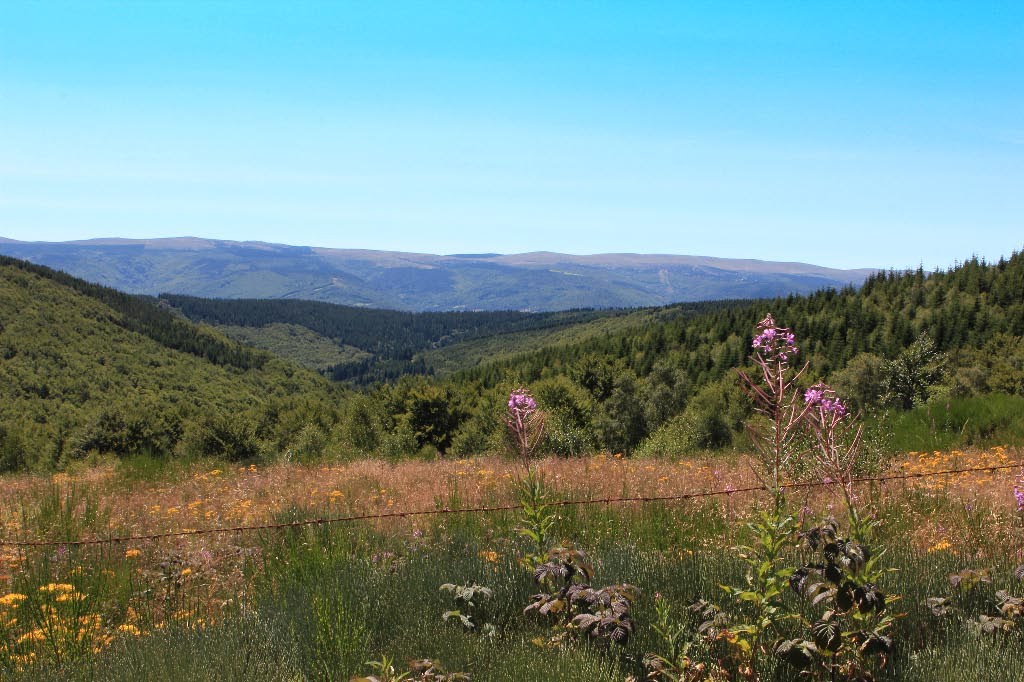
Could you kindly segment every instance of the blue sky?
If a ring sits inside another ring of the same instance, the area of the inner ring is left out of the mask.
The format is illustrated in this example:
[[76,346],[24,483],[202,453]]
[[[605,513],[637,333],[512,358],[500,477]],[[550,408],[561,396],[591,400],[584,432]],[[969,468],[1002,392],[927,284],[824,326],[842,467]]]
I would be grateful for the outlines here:
[[44,240],[195,235],[214,238],[442,253],[534,251],[672,253],[803,261],[839,267],[946,267],[973,254],[993,259],[1024,247],[1024,3],[516,2],[117,2],[0,2],[0,237]]

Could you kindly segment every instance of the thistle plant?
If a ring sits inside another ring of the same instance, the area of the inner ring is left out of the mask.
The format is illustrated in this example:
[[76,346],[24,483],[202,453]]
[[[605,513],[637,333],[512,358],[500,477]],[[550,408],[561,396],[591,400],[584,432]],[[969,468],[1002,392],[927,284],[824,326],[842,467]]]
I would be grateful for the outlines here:
[[887,634],[895,620],[888,608],[891,599],[879,588],[886,571],[880,564],[881,552],[873,552],[868,542],[872,525],[863,522],[857,507],[853,484],[861,449],[862,427],[828,384],[817,383],[804,391],[805,416],[803,420],[810,437],[811,470],[826,484],[835,484],[842,493],[849,519],[848,530],[844,537],[836,520],[831,519],[799,535],[810,556],[790,577],[790,586],[807,604],[800,618],[803,628],[803,637],[782,641],[776,648],[777,655],[801,670],[804,675],[823,679],[872,680],[877,670],[884,667],[894,644]]
[[522,560],[532,570],[544,562],[546,553],[551,544],[553,533],[558,517],[553,507],[548,504],[549,495],[542,474],[528,467],[526,475],[517,480],[515,490],[521,510],[517,533],[531,542],[531,552]]

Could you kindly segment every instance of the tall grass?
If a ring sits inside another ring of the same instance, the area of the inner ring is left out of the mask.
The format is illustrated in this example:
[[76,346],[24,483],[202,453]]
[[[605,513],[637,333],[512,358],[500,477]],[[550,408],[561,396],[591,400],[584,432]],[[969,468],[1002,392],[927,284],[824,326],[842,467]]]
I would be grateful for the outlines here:
[[[52,582],[70,584],[87,598],[61,606],[69,622],[101,614],[106,642],[96,654],[86,645],[60,652],[40,649],[40,660],[18,671],[19,662],[0,656],[0,679],[23,680],[342,680],[370,672],[365,663],[386,655],[397,660],[438,658],[448,670],[469,672],[474,680],[608,680],[643,679],[643,655],[660,647],[651,627],[655,593],[660,593],[680,615],[697,598],[726,605],[722,584],[741,584],[746,567],[733,548],[751,541],[743,522],[766,501],[754,493],[683,502],[559,507],[553,542],[585,550],[595,562],[595,585],[630,583],[643,590],[633,612],[640,628],[625,646],[581,642],[549,647],[550,623],[522,612],[537,588],[522,558],[534,551],[517,533],[518,513],[459,514],[296,528],[264,533],[252,550],[236,547],[244,561],[243,591],[212,609],[202,580],[185,579],[173,545],[143,549],[148,554],[130,559],[122,546],[48,548],[29,553],[7,586],[27,596],[16,616],[27,617],[54,597],[38,588]],[[862,501],[880,523],[875,533],[887,569],[884,591],[899,598],[891,608],[901,614],[892,633],[896,645],[885,670],[885,679],[948,682],[995,679],[1024,679],[1024,640],[1019,629],[984,635],[977,624],[980,615],[993,615],[997,589],[1024,595],[1024,584],[1011,577],[1017,564],[1024,562],[1024,539],[1019,518],[986,498],[962,497],[935,487],[904,485],[898,488],[864,487]],[[111,520],[108,501],[85,487],[67,484],[42,488],[37,500],[20,515],[25,535],[66,541],[103,534]],[[586,471],[603,487],[590,489],[569,469],[551,469],[580,497],[639,485],[672,473],[652,463],[631,467],[597,460]],[[440,584],[477,582],[495,591],[480,617],[498,627],[496,637],[484,637],[440,618],[455,605]],[[454,464],[446,486],[417,492],[418,499],[432,494],[434,506],[457,508],[468,502],[504,501],[504,497],[469,465]],[[345,490],[378,492],[374,504],[387,507],[381,487],[401,489],[384,477],[402,475],[423,485],[425,469],[409,474],[365,467],[366,481]],[[810,522],[827,512],[828,493],[802,492],[789,501]],[[963,595],[951,588],[949,576],[967,569],[988,569],[992,580]],[[119,484],[138,493],[139,483],[165,484],[162,473],[140,464],[140,471]],[[942,618],[932,613],[926,599],[947,596],[956,608]],[[275,517],[283,522],[320,515],[325,510],[296,507]],[[0,612],[0,642],[21,637],[25,625],[8,625]],[[767,679],[798,680],[796,672],[772,661]],[[691,473],[710,487],[720,487],[716,471],[699,473]],[[261,474],[247,473],[233,480],[262,481]],[[146,634],[140,638],[120,626],[131,624]]]
[[1003,443],[1024,443],[1024,396],[1001,394],[949,399],[945,401],[934,401],[905,412],[901,412],[875,423],[873,428],[884,430],[887,434],[885,446],[891,452],[950,450],[955,448],[986,447]]

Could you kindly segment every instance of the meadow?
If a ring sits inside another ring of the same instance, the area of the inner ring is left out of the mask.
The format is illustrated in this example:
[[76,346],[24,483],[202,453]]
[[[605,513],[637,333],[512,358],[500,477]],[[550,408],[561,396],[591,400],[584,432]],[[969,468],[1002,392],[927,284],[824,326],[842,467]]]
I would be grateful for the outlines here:
[[1024,679],[1024,452],[1001,446],[892,453],[892,443],[942,442],[939,435],[976,429],[985,438],[1017,428],[1014,401],[962,402],[928,403],[868,429],[829,385],[806,377],[794,333],[767,316],[757,326],[750,366],[736,371],[736,392],[747,401],[743,450],[555,455],[544,450],[553,415],[525,386],[511,390],[497,430],[504,434],[503,454],[445,458],[422,447],[416,456],[356,456],[349,449],[296,459],[288,449],[275,458],[85,457],[58,473],[7,473],[0,502],[0,677],[5,680],[439,680],[598,680],[684,682],[739,680],[939,680]]
[[[256,525],[302,519],[516,504],[522,465],[504,457],[429,462],[368,460],[339,464],[228,467],[209,462],[166,466],[142,459],[55,476],[7,476],[2,507],[3,537],[47,539],[63,544],[34,548],[4,548],[0,575],[0,665],[5,679],[189,679],[343,680],[375,672],[368,662],[393,659],[396,679],[410,660],[430,659],[476,680],[644,680],[646,654],[670,654],[656,627],[662,610],[689,644],[690,675],[672,679],[798,679],[796,670],[772,658],[755,671],[712,670],[712,662],[742,659],[731,647],[727,625],[709,639],[698,633],[692,603],[728,604],[722,585],[741,584],[747,567],[733,548],[753,541],[746,525],[768,506],[765,493],[747,492],[690,500],[558,507],[548,536],[552,545],[581,549],[592,559],[595,584],[632,584],[639,589],[631,614],[638,627],[623,645],[580,634],[524,611],[538,589],[532,577],[536,542],[521,532],[529,523],[522,509],[483,513],[416,516],[78,546],[66,543],[86,538],[151,534],[184,529]],[[884,539],[885,590],[893,601],[892,649],[876,679],[934,680],[1022,679],[1024,672],[1018,610],[998,623],[1000,594],[1024,596],[1013,570],[1024,560],[1021,523],[1012,494],[1015,469],[1004,469],[858,485],[862,508],[880,523],[875,535]],[[671,495],[757,486],[748,457],[709,456],[672,461],[627,459],[602,454],[586,459],[545,458],[533,464],[549,500]],[[1022,453],[998,447],[982,451],[910,453],[892,462],[888,473],[918,473],[1013,464]],[[835,489],[823,486],[790,492],[789,501],[804,527],[842,507]],[[460,607],[442,584],[486,586],[493,593],[467,609],[473,628],[442,614]],[[419,679],[459,679],[421,671]],[[784,596],[800,611],[796,593]]]

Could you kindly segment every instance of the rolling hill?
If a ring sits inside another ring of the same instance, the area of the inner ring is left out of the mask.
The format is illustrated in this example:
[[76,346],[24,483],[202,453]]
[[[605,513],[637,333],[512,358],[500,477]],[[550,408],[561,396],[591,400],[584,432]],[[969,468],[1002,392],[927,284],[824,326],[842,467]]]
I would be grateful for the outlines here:
[[335,401],[339,390],[319,376],[266,353],[233,342],[212,328],[193,324],[150,299],[131,296],[34,265],[0,256],[0,469],[60,465],[93,452],[167,452],[184,449],[200,454],[253,455],[259,440],[284,435],[270,417],[279,416],[297,401]]

